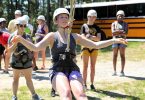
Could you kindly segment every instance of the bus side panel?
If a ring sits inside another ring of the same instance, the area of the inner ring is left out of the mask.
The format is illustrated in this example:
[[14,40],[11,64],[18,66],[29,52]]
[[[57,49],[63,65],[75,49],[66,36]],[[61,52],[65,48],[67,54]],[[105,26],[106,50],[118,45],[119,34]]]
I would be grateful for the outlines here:
[[[130,38],[145,38],[145,18],[125,18],[125,19],[124,21],[128,23],[128,27],[129,29],[127,37]],[[111,38],[112,38],[111,28],[111,24],[117,19],[114,18],[112,19],[97,19],[95,22],[96,26],[97,25],[105,32],[106,36],[106,37]],[[86,20],[77,20],[75,21],[74,22],[73,28],[72,32],[79,33],[80,33],[81,25],[82,27],[83,23],[86,23]]]

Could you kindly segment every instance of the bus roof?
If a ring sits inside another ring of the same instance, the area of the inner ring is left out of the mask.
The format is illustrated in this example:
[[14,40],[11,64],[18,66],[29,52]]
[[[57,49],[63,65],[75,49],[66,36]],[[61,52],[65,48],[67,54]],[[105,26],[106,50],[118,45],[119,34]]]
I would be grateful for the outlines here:
[[[91,3],[77,4],[74,6],[77,8],[81,8],[94,7],[108,6],[116,5],[120,5],[133,4],[141,3],[145,3],[145,0],[125,0],[123,1],[119,1],[105,2],[95,2]],[[67,6],[66,7],[66,8],[70,8],[70,5],[69,5]]]

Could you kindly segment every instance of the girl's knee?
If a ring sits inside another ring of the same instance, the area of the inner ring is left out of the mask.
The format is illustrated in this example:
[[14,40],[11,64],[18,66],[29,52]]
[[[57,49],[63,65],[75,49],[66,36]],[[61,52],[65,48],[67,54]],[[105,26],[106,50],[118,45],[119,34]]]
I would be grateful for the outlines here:
[[13,84],[18,84],[19,82],[19,80],[13,80]]
[[95,65],[92,64],[91,66],[91,70],[94,71],[95,69]]
[[69,89],[65,89],[64,91],[63,89],[62,96],[65,97],[71,97],[71,90]]
[[116,53],[112,55],[114,56],[112,57],[116,57],[115,58],[119,55]]
[[123,54],[120,55],[121,59],[125,59],[125,55]]
[[86,94],[85,93],[81,93],[78,95],[79,96],[75,98],[78,100],[88,100]]
[[32,79],[26,79],[26,83],[31,84],[33,83]]
[[19,82],[19,77],[14,77],[13,80],[13,82]]
[[86,71],[87,71],[88,67],[88,65],[86,63],[83,67],[83,70]]

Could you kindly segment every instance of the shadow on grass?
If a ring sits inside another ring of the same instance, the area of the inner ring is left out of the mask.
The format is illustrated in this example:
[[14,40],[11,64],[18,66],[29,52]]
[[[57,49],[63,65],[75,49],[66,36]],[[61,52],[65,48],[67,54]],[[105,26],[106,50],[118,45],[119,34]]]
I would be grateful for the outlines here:
[[145,80],[145,77],[141,77],[131,76],[125,76],[125,77],[134,79],[139,80]]
[[[99,98],[95,97],[87,96],[88,100],[102,100]],[[72,100],[76,100],[73,94],[72,95]]]
[[34,74],[33,79],[40,81],[45,80],[49,80],[49,77],[47,76],[48,77],[44,76],[35,75]]
[[108,91],[100,90],[96,90],[95,92],[107,95],[114,98],[128,98],[132,100],[140,100],[140,98],[138,97],[127,95],[117,93]]
[[100,98],[88,96],[87,95],[88,99],[89,100],[102,100]]
[[48,70],[38,70],[33,73],[48,73]]
[[[88,96],[87,95],[88,99],[89,100],[102,100],[100,98]],[[73,94],[72,92],[72,100],[76,100]],[[56,93],[54,97],[58,96],[60,96]]]

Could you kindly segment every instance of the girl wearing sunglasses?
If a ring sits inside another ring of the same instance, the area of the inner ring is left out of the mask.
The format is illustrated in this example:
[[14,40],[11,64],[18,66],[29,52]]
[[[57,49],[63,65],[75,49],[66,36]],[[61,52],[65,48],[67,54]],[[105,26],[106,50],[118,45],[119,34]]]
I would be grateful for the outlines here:
[[9,48],[10,46],[9,50],[12,54],[10,62],[10,64],[13,69],[13,84],[12,82],[13,95],[12,100],[17,100],[17,94],[19,79],[21,74],[25,77],[27,86],[29,89],[32,95],[32,99],[35,100],[40,100],[40,98],[36,93],[33,85],[32,78],[32,60],[33,56],[32,52],[28,49],[27,48],[27,47],[20,43],[19,43],[16,45],[12,45],[12,41],[10,40],[14,37],[12,36],[18,35],[22,36],[25,39],[29,41],[31,41],[31,39],[29,35],[28,35],[24,32],[26,27],[26,21],[21,17],[16,20],[16,22],[17,30],[11,35],[8,42],[9,42]]

